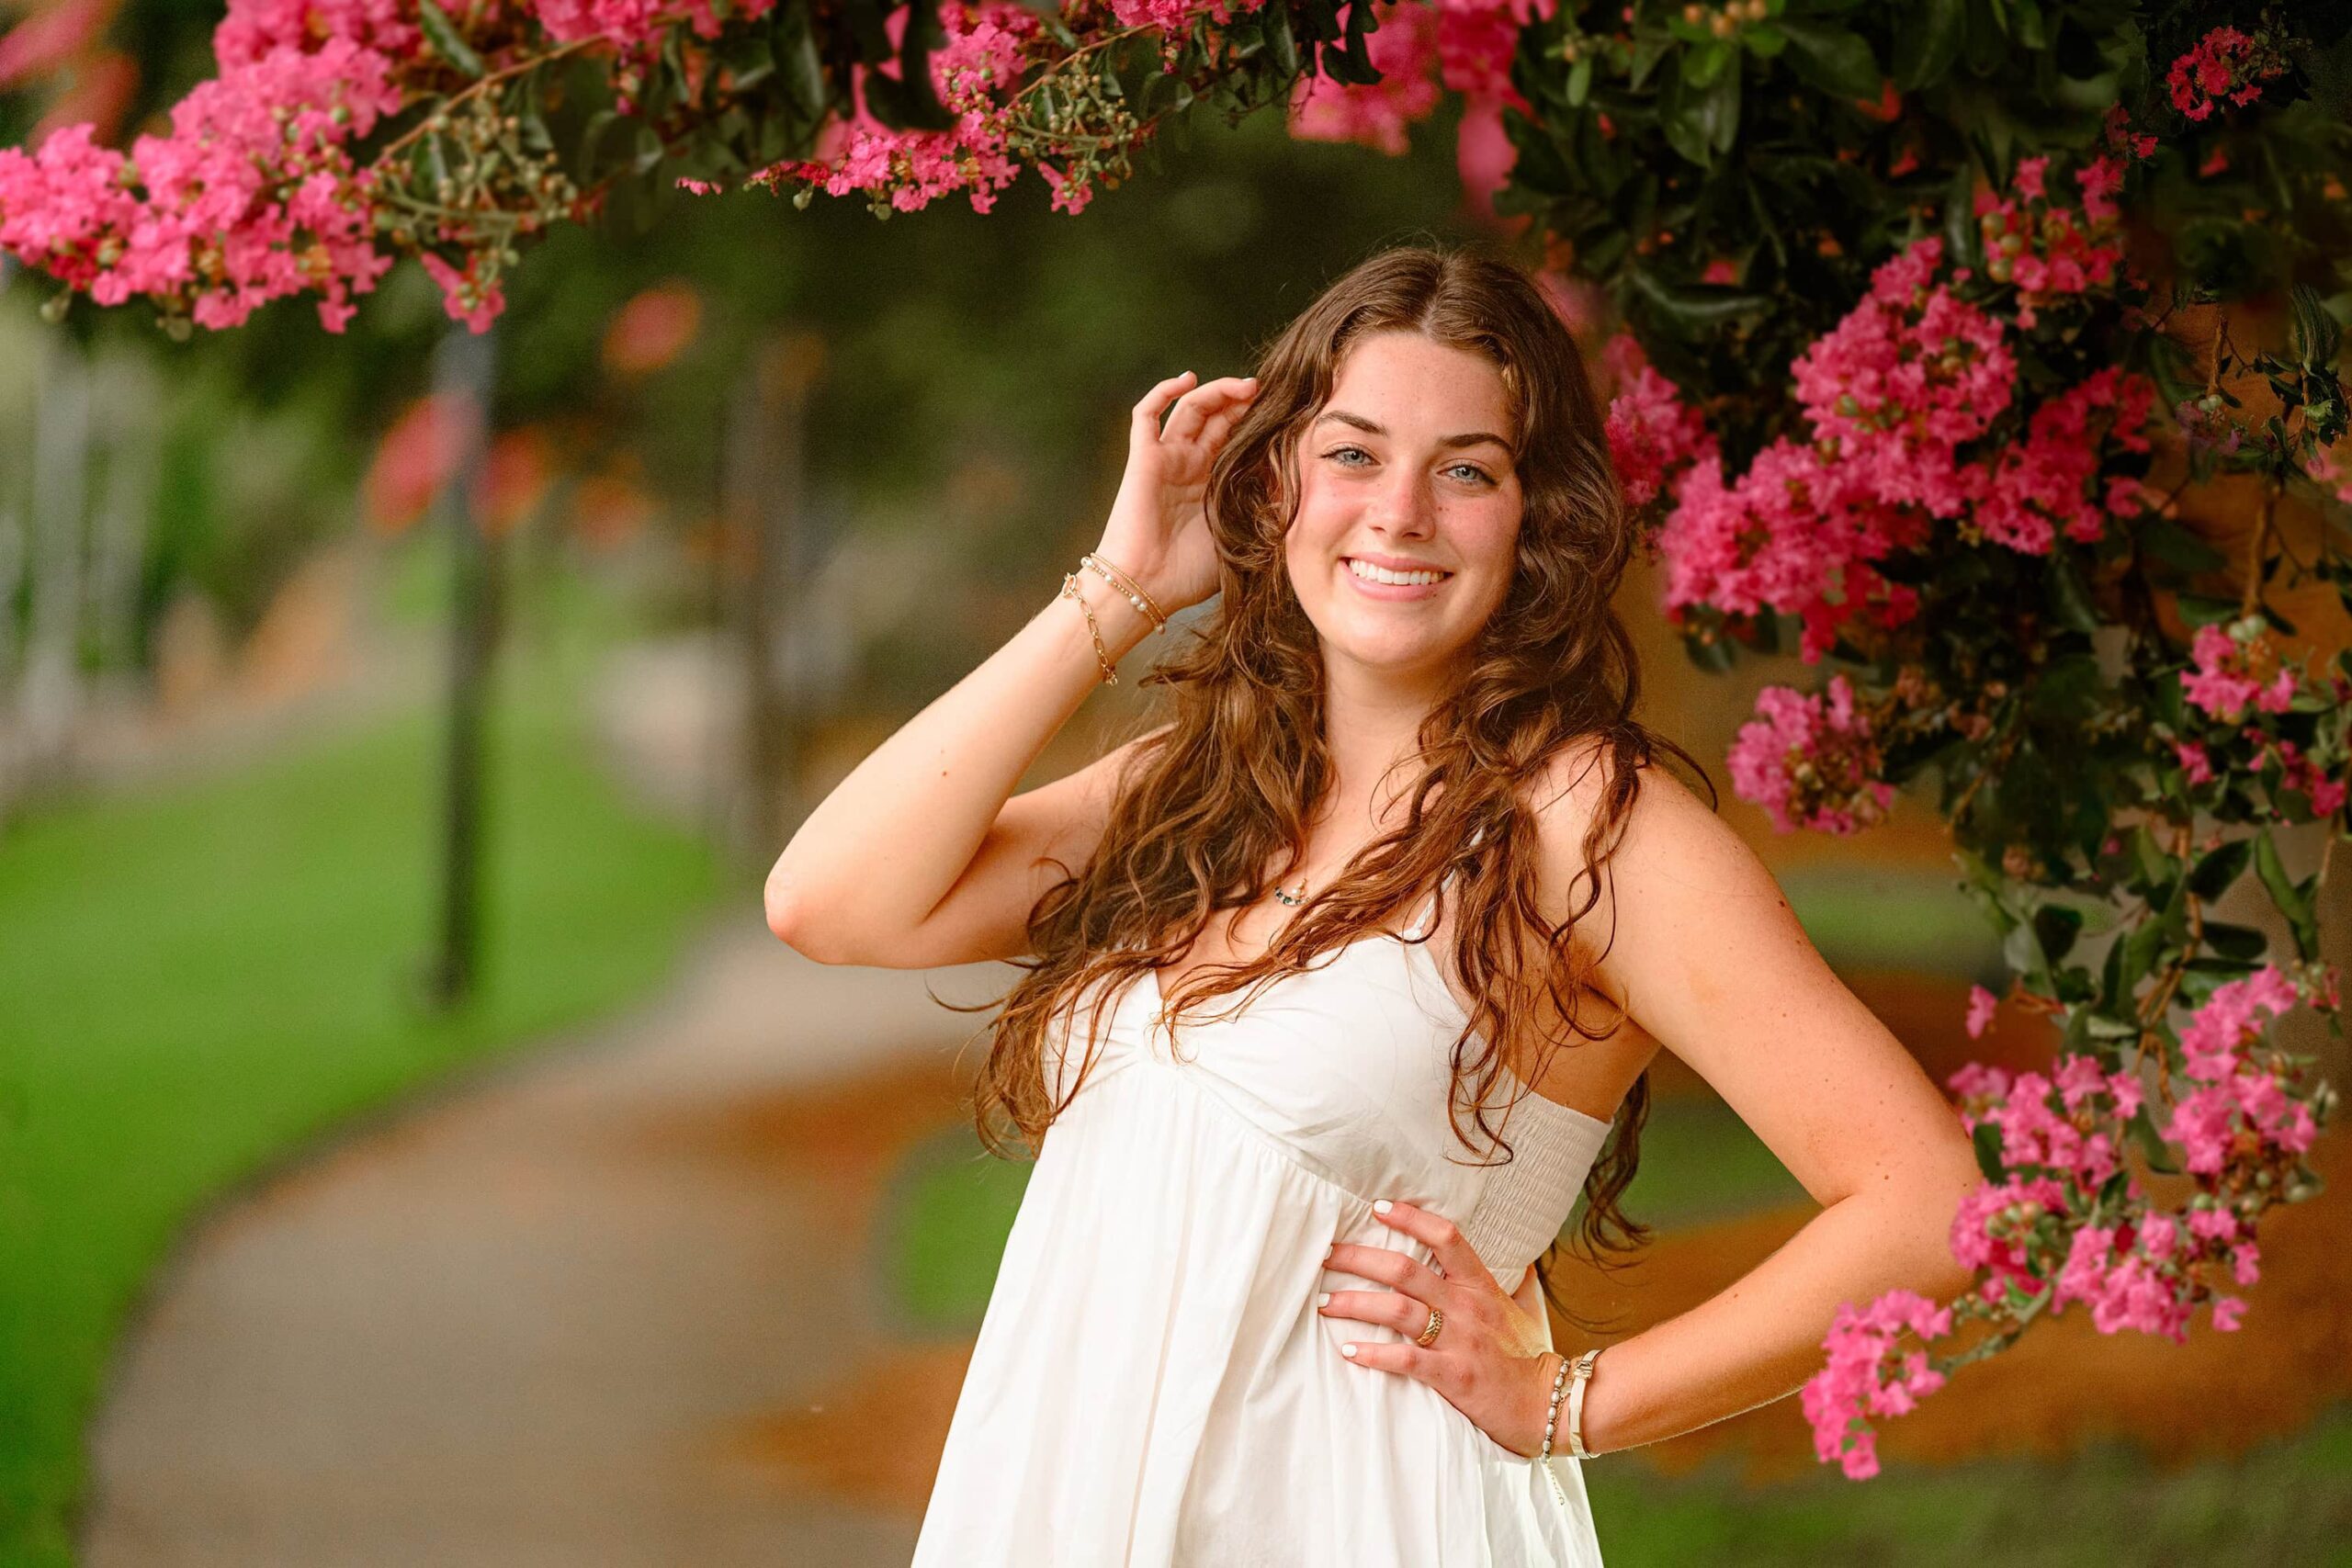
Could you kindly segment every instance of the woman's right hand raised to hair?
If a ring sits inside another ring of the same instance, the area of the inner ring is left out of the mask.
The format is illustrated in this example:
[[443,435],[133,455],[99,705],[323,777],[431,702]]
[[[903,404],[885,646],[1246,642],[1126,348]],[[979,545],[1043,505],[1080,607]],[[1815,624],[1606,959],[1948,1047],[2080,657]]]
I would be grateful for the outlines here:
[[[1255,378],[1226,378],[1197,385],[1192,371],[1158,383],[1132,410],[1126,468],[1097,554],[1134,577],[1169,615],[1208,598],[1218,587],[1218,559],[1205,514],[1204,496],[1211,465],[1258,389]],[[1175,412],[1160,423],[1172,401]]]

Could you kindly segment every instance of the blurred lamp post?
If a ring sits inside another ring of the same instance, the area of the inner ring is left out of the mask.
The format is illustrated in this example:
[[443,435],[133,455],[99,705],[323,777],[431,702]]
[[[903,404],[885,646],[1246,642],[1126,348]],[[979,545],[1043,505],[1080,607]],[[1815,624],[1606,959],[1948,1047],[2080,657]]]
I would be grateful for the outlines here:
[[480,951],[481,795],[490,664],[496,641],[499,610],[493,547],[473,505],[484,460],[487,422],[495,376],[495,329],[480,334],[456,325],[443,340],[435,356],[435,394],[457,425],[456,457],[439,502],[450,545],[452,593],[444,787],[442,919],[439,947],[426,976],[430,1001],[436,1011],[447,1012],[469,999],[476,985]]
[[729,442],[725,545],[715,554],[723,570],[732,570],[744,675],[740,798],[744,807],[732,827],[753,861],[763,863],[781,849],[786,823],[796,815],[800,726],[792,676],[783,664],[790,651],[790,610],[812,568],[804,513],[803,437],[808,394],[823,363],[823,340],[814,333],[792,333],[770,338],[752,357],[736,400]]

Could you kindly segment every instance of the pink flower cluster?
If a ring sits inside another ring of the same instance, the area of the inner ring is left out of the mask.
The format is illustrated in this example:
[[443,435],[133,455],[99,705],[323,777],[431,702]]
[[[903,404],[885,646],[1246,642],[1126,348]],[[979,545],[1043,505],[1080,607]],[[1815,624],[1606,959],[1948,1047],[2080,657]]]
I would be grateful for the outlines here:
[[1422,0],[1385,0],[1374,13],[1380,26],[1365,39],[1365,51],[1383,80],[1368,85],[1346,85],[1318,73],[1302,76],[1289,106],[1289,130],[1293,138],[1360,143],[1396,157],[1408,150],[1408,128],[1433,112],[1442,94],[1430,69],[1438,51],[1440,14]]
[[1629,507],[1646,507],[1662,493],[1678,487],[1683,475],[1695,464],[1717,464],[1717,444],[1699,411],[1682,401],[1674,385],[1650,367],[1634,337],[1621,333],[1604,346],[1601,356],[1614,377],[1617,391],[1609,407],[1605,428],[1612,465]]
[[1465,103],[1458,133],[1457,162],[1468,200],[1484,216],[1492,216],[1491,200],[1516,158],[1499,118],[1505,106],[1528,112],[1532,107],[1510,83],[1510,66],[1522,28],[1555,14],[1557,0],[1387,0],[1374,12],[1380,27],[1367,38],[1367,53],[1383,79],[1366,85],[1344,85],[1318,74],[1303,78],[1294,95],[1290,113],[1290,134],[1300,139],[1357,141],[1395,156],[1407,151],[1408,127],[1427,118],[1440,101],[1442,86],[1463,95]]
[[2299,688],[2299,671],[2280,665],[2261,621],[2250,617],[2226,627],[2211,622],[2199,627],[2191,645],[2192,668],[2180,675],[2183,695],[2189,704],[2223,721],[2235,721],[2250,705],[2258,711],[2275,714],[2286,711]]
[[1856,707],[1850,684],[1841,673],[1831,678],[1826,694],[1808,695],[1782,686],[1764,689],[1757,700],[1758,717],[1743,725],[1726,760],[1737,795],[1765,809],[1779,832],[1803,828],[1838,834],[1852,833],[1883,818],[1894,796],[1893,787],[1875,776],[1882,762],[1868,716]]
[[[1996,445],[2005,417],[2014,418],[2019,374],[2006,320],[1959,295],[1971,269],[1944,270],[1940,238],[1917,241],[1876,270],[1868,297],[1791,365],[1796,399],[1813,431],[1812,442],[1775,441],[1734,481],[1702,462],[1672,488],[1674,508],[1658,533],[1670,612],[1701,604],[1737,616],[1775,611],[1801,617],[1800,656],[1816,661],[1846,626],[1900,626],[1917,612],[1917,593],[1871,569],[1893,552],[1924,545],[1935,520],[1954,521],[1963,540],[1989,540],[2023,554],[2047,555],[2060,541],[2097,542],[2113,519],[2144,511],[2141,483],[2115,468],[2119,459],[2147,453],[2154,389],[2147,378],[2109,367],[2039,400],[2017,440]],[[2101,160],[2078,175],[2090,230],[2044,199],[2045,161],[2025,160],[2013,195],[1981,209],[1999,232],[1998,265],[2029,322],[2033,301],[2114,284],[2112,164]],[[1632,500],[1670,481],[1668,459],[1700,449],[1704,432],[1685,423],[1668,389],[1635,382],[1612,411],[1612,446]]]
[[2055,300],[2112,287],[2124,262],[2117,197],[2123,173],[2114,161],[2103,156],[2090,160],[2074,175],[2080,197],[2079,210],[2051,198],[2045,188],[2047,156],[2019,159],[2008,196],[1980,188],[1973,199],[1990,279],[2013,286],[2017,292],[2016,320],[2020,328],[2030,332],[2038,323],[2038,309]]
[[2139,1076],[2128,1071],[2107,1072],[2092,1055],[2067,1055],[2049,1076],[2028,1071],[2012,1077],[2006,1070],[1973,1063],[1951,1077],[1951,1086],[1962,1098],[1963,1124],[1973,1133],[1979,1124],[1990,1124],[2000,1134],[2001,1163],[2006,1170],[2069,1182],[2078,1193],[2092,1194],[2120,1169],[2119,1128],[2137,1112],[2144,1098]]
[[[942,131],[893,130],[870,116],[864,107],[865,67],[857,73],[855,115],[827,125],[813,159],[787,161],[755,173],[745,183],[774,187],[786,182],[808,184],[838,197],[861,192],[899,210],[917,210],[940,197],[963,190],[976,212],[989,212],[998,193],[1012,182],[1021,168],[1009,152],[1005,96],[1016,85],[1027,62],[1027,50],[1041,31],[1035,12],[1007,0],[944,1],[939,16],[947,41],[929,56],[933,83],[943,103],[958,114],[956,126]],[[1064,187],[1051,168],[1040,169],[1056,189],[1055,207],[1073,213],[1083,208],[1091,191]],[[905,27],[909,11],[901,6],[888,20],[894,43]],[[895,75],[895,62],[880,69]]]
[[[1871,290],[1854,310],[1792,363],[1795,394],[1819,441],[1833,445],[1838,459],[1871,476],[1870,491],[1893,503],[1912,497],[1939,518],[1959,515],[1973,498],[1954,449],[1984,433],[2011,402],[2018,370],[1998,321],[1955,298],[1948,285],[1930,283],[1943,253],[1940,238],[1921,239],[1874,272]],[[1952,281],[1965,281],[1969,271],[1962,267]]]
[[1867,564],[1925,541],[1925,514],[1880,502],[1860,464],[1822,460],[1815,448],[1782,440],[1764,449],[1736,482],[1726,482],[1713,461],[1693,465],[1679,487],[1675,507],[1657,537],[1666,565],[1666,604],[1670,612],[1699,603],[1740,615],[1779,608],[1803,616],[1800,653],[1807,662],[1815,662],[1830,649],[1841,622],[1898,626],[1917,613],[1917,591],[1886,581]]
[[2340,457],[2336,449],[2338,443],[2313,446],[2304,464],[2304,470],[2312,480],[2329,491],[2335,500],[2352,502],[2352,465]]
[[2207,120],[2220,101],[2242,107],[2261,96],[2261,84],[2284,73],[2286,62],[2276,48],[2266,39],[2258,41],[2231,26],[2217,27],[2172,63],[2165,77],[2173,106],[2192,122]]
[[1814,1431],[1816,1454],[1823,1462],[1838,1460],[1847,1477],[1859,1480],[1877,1474],[1879,1466],[1870,1417],[1901,1416],[1915,1408],[1917,1400],[1943,1386],[1944,1374],[1932,1368],[1925,1350],[1903,1348],[1902,1337],[1906,1331],[1927,1340],[1951,1333],[1951,1313],[1913,1292],[1897,1290],[1886,1293],[1862,1310],[1842,1304],[1822,1346],[1828,1355],[1825,1367],[1805,1382],[1800,1401]]
[[1963,534],[1993,540],[2022,554],[2048,555],[2061,528],[2073,543],[2095,543],[2104,535],[2109,518],[2130,518],[2145,511],[2139,480],[2120,474],[2099,480],[2109,450],[2143,454],[2152,448],[2146,428],[2155,392],[2150,379],[2107,367],[2043,401],[2031,415],[2025,439],[2000,451]]
[[2251,1058],[2249,1048],[2265,1028],[2260,1012],[2281,1018],[2296,1005],[2301,995],[2294,981],[2271,964],[2245,978],[2219,987],[2180,1033],[2185,1075],[2199,1086],[2175,1106],[2164,1135],[2183,1147],[2188,1171],[2212,1176],[2235,1160],[2264,1163],[2309,1151],[2318,1128],[2310,1105],[2290,1094],[2278,1071]]
[[94,145],[88,126],[68,127],[51,135],[34,153],[0,148],[0,247],[108,305],[140,293],[184,309],[199,326],[235,326],[268,300],[306,289],[320,292],[319,314],[327,330],[340,332],[355,310],[350,297],[370,291],[392,260],[375,249],[369,179],[351,163],[347,145],[401,106],[387,55],[349,38],[331,36],[312,50],[268,40],[285,18],[274,12],[241,7],[221,27],[232,41],[220,77],[201,84],[173,108],[169,134],[140,136],[128,155]]
[[2194,1307],[2211,1297],[2214,1327],[2224,1332],[2237,1328],[2244,1303],[2237,1297],[2215,1297],[2199,1277],[2218,1260],[2228,1259],[2237,1283],[2251,1284],[2258,1276],[2258,1250],[2252,1239],[2243,1237],[2241,1221],[2230,1209],[2208,1203],[2191,1207],[2185,1223],[2174,1214],[2143,1211],[2112,1225],[2086,1225],[2075,1231],[2052,1286],[2051,1310],[2054,1316],[2074,1301],[2088,1304],[2096,1329],[2109,1334],[2131,1329],[2185,1343]]
[[2152,134],[2132,130],[2129,113],[2120,103],[2109,107],[2103,121],[2100,144],[2111,156],[2133,162],[2144,161],[2153,157],[2158,140]]
[[[2256,748],[2246,767],[2259,774],[2275,759],[2280,768],[2280,778],[2272,794],[2290,790],[2305,795],[2313,818],[2326,818],[2339,809],[2346,800],[2347,785],[2331,775],[2329,769],[2290,739],[2271,737],[2258,727],[2249,727],[2242,733]],[[2274,798],[2272,809],[2274,819],[2283,815],[2278,811]]]

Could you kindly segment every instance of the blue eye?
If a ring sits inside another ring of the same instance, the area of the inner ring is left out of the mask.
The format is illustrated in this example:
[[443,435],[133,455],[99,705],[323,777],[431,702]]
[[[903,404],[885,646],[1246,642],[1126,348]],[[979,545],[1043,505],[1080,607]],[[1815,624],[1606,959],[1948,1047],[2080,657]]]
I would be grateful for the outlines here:
[[1449,471],[1466,471],[1479,480],[1488,483],[1495,482],[1491,476],[1474,465],[1466,463],[1453,465]]
[[[1368,458],[1369,455],[1353,446],[1343,446],[1326,454],[1327,458],[1335,460],[1351,454],[1355,456]],[[1343,464],[1340,466],[1357,466],[1352,464]]]

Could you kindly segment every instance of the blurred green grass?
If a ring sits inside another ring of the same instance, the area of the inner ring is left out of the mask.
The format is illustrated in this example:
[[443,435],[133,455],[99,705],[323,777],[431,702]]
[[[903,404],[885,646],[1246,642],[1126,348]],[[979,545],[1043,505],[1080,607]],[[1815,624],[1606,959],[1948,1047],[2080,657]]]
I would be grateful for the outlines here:
[[[436,1021],[418,1006],[417,976],[434,939],[441,737],[438,713],[416,710],[305,740],[202,781],[69,804],[20,823],[0,845],[0,1563],[48,1565],[71,1562],[70,1511],[84,1482],[82,1436],[127,1312],[187,1223],[211,1199],[362,1111],[454,1067],[605,1014],[657,987],[721,888],[723,871],[702,840],[631,808],[595,765],[581,713],[593,637],[560,636],[509,648],[490,724],[483,874],[482,988],[468,1013]],[[440,574],[424,548],[400,580],[406,593]]]
[[1720,1463],[1668,1479],[1634,1461],[1606,1456],[1583,1467],[1600,1540],[1611,1563],[1653,1568],[1736,1562],[1744,1568],[2103,1568],[2109,1564],[2194,1564],[2200,1568],[2342,1568],[2352,1563],[2352,1410],[2339,1409],[2292,1438],[2261,1445],[2239,1457],[2163,1469],[2127,1445],[2100,1446],[2062,1461],[1984,1459],[1930,1470],[1892,1463],[1877,1479],[1857,1484],[1827,1466],[1789,1483],[1750,1486]]

